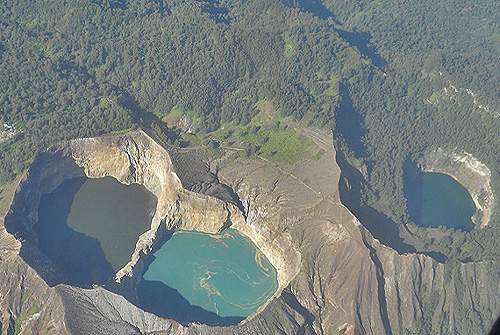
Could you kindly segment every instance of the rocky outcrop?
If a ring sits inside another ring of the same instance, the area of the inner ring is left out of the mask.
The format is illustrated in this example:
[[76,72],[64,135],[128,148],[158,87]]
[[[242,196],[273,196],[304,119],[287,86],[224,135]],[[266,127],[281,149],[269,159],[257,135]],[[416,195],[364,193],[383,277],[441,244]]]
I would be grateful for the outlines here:
[[387,249],[379,253],[385,278],[385,293],[388,305],[393,310],[388,313],[392,329],[410,330],[416,333],[427,333],[436,334],[450,332],[456,334],[481,334],[490,328],[500,312],[500,304],[498,300],[500,293],[500,287],[492,283],[498,280],[498,263],[489,261],[475,263],[441,264],[427,256],[410,254],[399,258]]
[[130,262],[116,274],[116,281],[130,288],[136,283],[142,271],[143,258],[151,252],[155,242],[167,232],[180,227],[214,233],[221,229],[228,219],[238,220],[238,210],[231,205],[214,198],[187,191],[183,188],[179,179],[176,175],[167,152],[142,132],[138,131],[122,135],[88,139],[78,139],[51,148],[45,153],[38,157],[19,184],[10,215],[6,219],[6,228],[27,243],[37,244],[36,237],[31,229],[38,220],[37,212],[41,195],[49,193],[66,179],[82,176],[93,178],[112,176],[122,183],[127,184],[137,183],[143,185],[158,198],[155,214],[152,220],[151,229],[140,237]]
[[110,176],[125,184],[139,183],[143,185],[157,197],[157,205],[150,230],[140,236],[130,262],[116,273],[114,289],[133,300],[134,286],[141,278],[147,256],[153,252],[158,243],[168,233],[180,228],[215,233],[226,227],[231,226],[250,237],[262,250],[279,271],[280,292],[287,285],[293,274],[290,270],[290,263],[295,262],[295,269],[298,265],[298,257],[291,247],[290,240],[275,241],[274,236],[257,230],[246,223],[240,210],[234,205],[209,196],[186,190],[175,172],[168,153],[141,131],[115,136],[75,140],[55,146],[37,158],[33,165],[19,183],[11,210],[6,219],[6,228],[23,242],[24,257],[51,286],[64,281],[64,276],[38,249],[36,236],[32,228],[38,220],[37,211],[41,196],[51,192],[66,179],[84,176],[95,178]]
[[264,161],[240,161],[223,169],[220,174],[221,179],[237,191],[248,213],[248,221],[263,230],[271,228],[275,235],[288,236],[301,256],[301,263],[297,274],[291,282],[289,290],[310,316],[302,318],[304,329],[312,329],[316,334],[343,333],[366,334],[427,334],[454,333],[458,334],[485,333],[500,312],[499,287],[493,284],[499,277],[500,265],[496,262],[442,264],[425,255],[410,253],[401,254],[379,242],[362,226],[354,215],[341,204],[338,185],[341,175],[328,134],[317,131],[302,132],[316,143],[309,150],[324,149],[325,153],[318,161],[305,160],[299,165],[269,164]]
[[472,218],[473,222],[477,225],[484,227],[489,223],[494,208],[495,198],[491,185],[491,172],[487,166],[475,158],[470,154],[465,152],[458,154],[450,150],[439,149],[426,151],[417,161],[418,167],[425,172],[436,172],[448,174],[454,178],[467,189],[475,204],[476,208],[476,212]]
[[[179,228],[213,232],[230,225],[251,238],[278,270],[279,289],[271,300],[243,322],[230,327],[214,327],[198,324],[183,325],[142,311],[122,296],[100,287],[84,289],[60,284],[51,289],[36,275],[55,280],[59,274],[33,250],[31,257],[38,261],[29,263],[38,271],[13,269],[10,288],[21,281],[22,271],[30,271],[32,277],[38,279],[42,286],[35,286],[35,291],[52,296],[54,303],[44,304],[39,319],[33,319],[28,333],[39,333],[51,316],[58,327],[53,333],[92,334],[400,334],[480,333],[486,330],[500,311],[499,265],[495,262],[446,264],[439,263],[424,255],[401,254],[377,241],[340,201],[338,186],[341,174],[329,135],[318,130],[305,129],[301,133],[313,141],[308,149],[313,157],[320,150],[325,151],[318,159],[305,158],[297,165],[273,163],[259,159],[233,160],[218,171],[219,180],[230,186],[239,196],[245,215],[234,205],[215,198],[186,190],[167,152],[142,132],[71,141],[52,148],[37,159],[20,184],[8,220],[8,229],[25,245],[36,251],[36,237],[29,227],[36,222],[38,202],[41,194],[50,192],[66,178],[85,175],[92,177],[112,176],[125,184],[140,183],[157,196],[158,202],[151,229],[140,237],[131,261],[114,276],[120,292],[127,296],[143,269],[145,258],[155,249],[157,241],[165,234]],[[4,329],[8,329],[9,317],[1,320]],[[20,303],[9,302],[5,306],[11,309]],[[12,258],[24,264],[14,253]]]
[[0,254],[0,334],[68,334],[64,321],[61,315],[64,315],[64,307],[60,296],[41,279],[39,275],[11,250],[2,250]]

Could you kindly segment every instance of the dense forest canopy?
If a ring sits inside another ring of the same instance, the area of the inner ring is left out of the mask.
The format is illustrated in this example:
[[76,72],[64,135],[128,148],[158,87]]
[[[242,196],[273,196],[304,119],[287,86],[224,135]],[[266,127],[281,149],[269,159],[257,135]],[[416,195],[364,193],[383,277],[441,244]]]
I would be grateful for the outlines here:
[[[494,191],[500,195],[499,161],[500,157],[500,100],[497,95],[500,84],[500,44],[499,3],[491,0],[443,1],[397,1],[345,0],[341,1],[271,0],[180,1],[152,0],[35,0],[29,2],[14,0],[0,3],[0,114],[3,122],[17,124],[16,137],[0,143],[0,182],[5,184],[24,171],[37,153],[60,140],[123,131],[136,127],[157,127],[174,114],[185,114],[196,120],[198,132],[209,133],[226,125],[245,126],[258,114],[258,104],[268,100],[282,115],[295,121],[335,129],[337,144],[352,164],[367,167],[367,182],[362,193],[364,204],[381,206],[398,223],[409,222],[403,190],[404,165],[426,149],[440,147],[469,152],[491,168]],[[477,229],[467,235],[466,248],[446,244],[440,250],[459,259],[479,259],[499,257],[493,243],[500,234],[498,210],[488,229]],[[451,237],[461,239],[462,232],[451,232]],[[439,246],[440,241],[426,241]],[[248,156],[256,151],[249,147]]]
[[22,171],[36,152],[59,140],[127,129],[139,121],[141,113],[164,116],[174,109],[192,113],[200,119],[200,131],[213,131],[223,123],[246,124],[256,113],[255,104],[261,100],[271,100],[283,115],[299,120],[307,118],[320,125],[333,127],[334,111],[338,104],[338,82],[366,68],[370,61],[339,35],[328,22],[277,1],[254,1],[223,4],[206,1],[38,1],[31,2],[13,1],[0,3],[1,39],[0,79],[1,91],[0,97],[1,115],[4,122],[16,123],[21,132],[14,141],[2,144],[0,180],[5,183]]
[[[396,224],[410,224],[404,193],[405,165],[427,149],[442,148],[469,152],[492,170],[492,184],[498,200],[500,196],[500,109],[500,2],[493,0],[409,0],[200,0],[12,0],[0,2],[0,117],[3,122],[16,125],[16,136],[3,138],[0,144],[0,184],[8,183],[25,170],[36,154],[58,141],[123,131],[140,126],[168,135],[167,120],[176,115],[187,115],[196,122],[196,132],[207,135],[228,125],[240,128],[238,136],[246,139],[248,147],[243,148],[242,156],[247,157],[259,152],[271,156],[273,143],[285,143],[291,156],[282,155],[285,161],[299,155],[302,148],[292,132],[278,124],[262,129],[252,123],[262,105],[271,106],[284,117],[299,123],[334,129],[337,147],[352,166],[365,170],[366,181],[361,192],[361,205],[381,208]],[[445,255],[449,262],[490,259],[499,260],[500,212],[498,204],[488,228],[475,228],[471,233],[450,230],[439,240],[422,235],[424,246]],[[478,326],[464,323],[463,328],[473,334]],[[430,333],[428,324],[421,324],[422,333]]]
[[[410,1],[406,2],[384,1],[336,1],[324,0],[324,6],[344,31],[343,35],[378,62],[379,75],[353,83],[348,82],[351,105],[337,111],[337,133],[356,163],[364,162],[368,168],[368,182],[363,193],[365,203],[384,208],[395,221],[406,224],[409,220],[404,193],[404,182],[405,165],[427,149],[443,148],[470,153],[488,166],[492,173],[493,192],[500,195],[500,178],[498,169],[500,157],[500,100],[497,93],[500,82],[500,23],[499,19],[500,5],[497,1]],[[470,235],[459,231],[450,232],[450,238],[442,241],[426,240],[426,244],[432,244],[449,257],[463,260],[498,259],[495,242],[500,236],[499,225],[500,214],[497,208],[488,228],[474,230]],[[353,121],[358,119],[363,127]]]

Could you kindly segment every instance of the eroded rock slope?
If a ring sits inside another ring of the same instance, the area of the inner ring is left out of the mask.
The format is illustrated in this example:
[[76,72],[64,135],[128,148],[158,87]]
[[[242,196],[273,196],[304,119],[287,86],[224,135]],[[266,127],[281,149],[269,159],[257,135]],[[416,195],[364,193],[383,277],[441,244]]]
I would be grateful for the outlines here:
[[[271,163],[262,159],[232,161],[219,170],[219,180],[231,187],[239,196],[246,216],[234,205],[209,196],[187,191],[179,178],[167,152],[141,131],[92,139],[76,140],[54,147],[38,158],[20,183],[10,213],[5,220],[8,231],[17,236],[17,241],[4,231],[0,241],[7,246],[1,253],[0,270],[10,275],[10,280],[0,282],[3,334],[14,334],[16,325],[27,334],[37,334],[51,328],[51,333],[95,334],[389,334],[450,332],[466,334],[469,328],[483,333],[500,311],[500,286],[491,283],[498,277],[498,263],[441,264],[424,255],[401,254],[379,243],[340,202],[338,187],[341,172],[337,165],[330,134],[309,128],[299,132],[312,140],[310,157],[295,165]],[[145,312],[133,305],[133,286],[140,278],[145,258],[154,250],[156,241],[163,235],[178,228],[215,232],[230,225],[250,237],[278,270],[280,288],[270,302],[240,324],[228,327],[213,327],[197,324],[183,325]],[[158,204],[151,229],[140,237],[131,260],[114,278],[113,291],[121,293],[127,298],[104,288],[77,288],[63,283],[62,276],[39,251],[31,227],[37,220],[36,211],[41,194],[50,192],[65,179],[84,175],[95,178],[110,175],[124,183],[141,183],[158,197]],[[29,314],[37,299],[42,301],[40,310],[28,317],[20,317]],[[31,306],[20,307],[24,300],[30,302]],[[324,155],[312,155],[323,149]],[[29,298],[23,298],[28,289],[30,293]]]

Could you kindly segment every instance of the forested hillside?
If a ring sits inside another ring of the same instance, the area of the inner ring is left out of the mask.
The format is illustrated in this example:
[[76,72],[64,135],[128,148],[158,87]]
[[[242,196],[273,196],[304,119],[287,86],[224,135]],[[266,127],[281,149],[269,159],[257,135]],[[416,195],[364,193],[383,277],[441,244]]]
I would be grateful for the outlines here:
[[1,155],[0,182],[7,182],[24,170],[36,152],[59,140],[127,129],[138,123],[148,127],[151,118],[168,118],[169,113],[187,113],[199,121],[198,130],[205,133],[214,130],[224,123],[247,124],[257,112],[255,105],[258,101],[269,100],[286,116],[299,120],[306,118],[319,125],[333,127],[334,112],[339,100],[338,84],[369,67],[370,61],[338,34],[329,23],[299,9],[286,6],[279,1],[248,1],[223,4],[206,1],[58,1],[38,0],[27,4],[23,1],[9,1],[0,3],[1,38],[0,79],[0,109],[3,122],[16,123],[20,131],[15,139],[2,145]]
[[[500,40],[499,3],[494,1],[447,1],[443,2],[421,1],[396,2],[392,1],[335,1],[325,0],[320,8],[314,8],[329,15],[343,36],[373,60],[376,68],[369,77],[362,77],[357,83],[351,80],[346,83],[350,102],[337,111],[337,138],[353,165],[366,165],[368,182],[362,192],[364,203],[382,208],[397,222],[406,224],[409,220],[404,193],[404,176],[406,165],[427,149],[443,148],[470,153],[488,166],[492,172],[492,183],[496,194],[500,193],[500,177],[498,169],[500,161],[500,100],[497,93],[500,82]],[[498,259],[499,255],[495,246],[500,236],[499,213],[497,209],[488,228],[474,230],[470,234],[449,230],[446,238],[441,240],[425,239],[425,244],[432,245],[449,258],[457,258],[461,260]]]
[[[23,172],[38,153],[60,140],[122,132],[139,127],[149,130],[161,140],[178,146],[180,142],[170,120],[186,116],[193,132],[207,140],[234,138],[242,144],[240,156],[251,157],[258,153],[264,158],[294,163],[303,152],[303,145],[289,125],[292,120],[300,126],[313,125],[334,130],[336,146],[348,163],[363,172],[365,180],[360,191],[360,205],[384,213],[394,226],[411,225],[404,193],[404,178],[408,164],[426,150],[440,147],[458,152],[466,151],[489,167],[496,199],[500,199],[500,3],[495,0],[394,1],[390,0],[11,0],[0,2],[0,117],[2,122],[15,126],[15,136],[0,136],[0,184],[8,183]],[[449,264],[449,271],[460,271],[459,262],[500,259],[500,209],[499,204],[487,228],[475,228],[470,232],[441,228],[442,238],[436,239],[422,233],[417,251],[435,251]],[[465,311],[457,323],[464,333],[474,333],[484,325],[473,324]],[[255,117],[263,113],[279,114],[274,123],[263,126]],[[427,308],[421,320],[434,320],[433,308]],[[421,333],[432,333],[431,324],[418,324]],[[444,321],[432,321],[445,329]],[[280,145],[285,149],[279,152],[274,149]],[[499,268],[490,268],[497,276]],[[213,140],[211,150],[219,145]]]
[[[381,206],[397,224],[409,221],[403,190],[404,165],[426,149],[441,147],[470,152],[492,170],[493,188],[500,195],[499,161],[500,157],[500,100],[497,95],[500,84],[500,45],[499,4],[493,0],[432,2],[427,0],[406,2],[358,0],[330,1],[281,0],[221,1],[110,0],[89,1],[36,0],[29,2],[14,0],[0,3],[0,114],[3,122],[16,124],[16,137],[0,143],[0,182],[5,183],[22,173],[36,154],[51,144],[61,140],[122,131],[139,126],[158,128],[174,116],[185,114],[195,123],[196,132],[206,134],[229,124],[240,127],[249,123],[259,111],[259,104],[268,103],[285,117],[295,121],[335,129],[337,144],[354,166],[367,166],[367,183],[362,193],[364,204]],[[472,233],[450,232],[451,241],[466,241],[467,248],[460,248],[461,243],[426,241],[439,247],[442,253],[462,259],[495,258],[499,256],[495,246],[500,233],[499,216],[496,212],[488,229],[475,229]],[[252,155],[264,143],[259,139],[252,140],[244,155]],[[254,135],[271,133],[252,126]]]

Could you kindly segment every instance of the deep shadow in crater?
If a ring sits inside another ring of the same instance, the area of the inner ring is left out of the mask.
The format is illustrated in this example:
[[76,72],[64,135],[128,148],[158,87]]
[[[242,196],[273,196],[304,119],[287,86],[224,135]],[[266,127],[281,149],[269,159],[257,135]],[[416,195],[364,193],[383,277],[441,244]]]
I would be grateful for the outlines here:
[[311,313],[302,305],[300,303],[295,295],[291,291],[289,286],[282,291],[281,297],[286,304],[296,312],[303,317],[304,321],[300,327],[298,328],[297,335],[303,335],[313,333],[313,324],[316,317]]
[[[401,253],[415,252],[417,250],[413,246],[406,244],[400,236],[398,225],[383,214],[368,206],[360,204],[361,190],[363,177],[360,172],[348,164],[342,152],[337,151],[337,161],[345,178],[341,178],[339,188],[341,201],[361,222],[366,229],[377,239],[383,244],[392,248]],[[346,177],[349,182],[349,187],[345,181]]]
[[[94,284],[103,284],[115,274],[111,266],[104,257],[104,253],[99,242],[95,239],[75,231],[68,227],[66,221],[74,196],[84,182],[86,178],[77,178],[69,180],[71,191],[60,199],[57,210],[46,208],[42,205],[39,210],[39,222],[32,226],[29,217],[34,209],[33,205],[38,203],[37,197],[39,192],[40,183],[47,182],[45,174],[48,165],[54,175],[67,174],[73,177],[84,177],[83,169],[77,166],[70,157],[65,157],[59,153],[46,152],[38,156],[33,163],[25,180],[16,193],[10,210],[5,219],[5,227],[7,231],[21,241],[19,256],[51,287],[62,283],[82,287],[90,287]],[[51,202],[55,201],[53,194],[47,194],[40,197]]]
[[176,290],[159,281],[148,281],[143,279],[136,287],[139,300],[139,307],[144,310],[165,318],[173,319],[185,325],[191,322],[196,322],[216,326],[227,326],[236,324],[242,321],[244,317],[222,317],[213,312],[208,311],[200,307],[191,304]]
[[346,146],[361,156],[366,156],[366,147],[362,139],[366,135],[367,131],[364,125],[364,117],[359,109],[354,106],[353,101],[350,95],[349,88],[343,84],[339,84],[339,93],[342,98],[340,104],[339,108],[336,112],[335,119],[336,124],[335,127],[335,140],[341,143],[345,143]]
[[417,166],[414,162],[409,159],[407,159],[404,164],[404,179],[405,183],[404,192],[405,197],[408,203],[408,210],[411,220],[415,222],[420,222],[422,215],[422,208],[421,204],[423,203],[423,187],[418,187],[413,189],[411,195],[413,203],[418,204],[417,206],[411,206],[409,199],[410,197],[408,188],[408,184],[415,185],[423,186],[423,173]]
[[115,274],[110,263],[106,259],[100,243],[97,239],[75,231],[67,226],[67,219],[75,195],[86,180],[86,178],[75,178],[66,180],[53,192],[42,196],[40,201],[39,212],[39,220],[34,229],[37,235],[40,249],[62,270],[69,280],[67,284],[86,287],[94,284],[103,285]]
[[407,253],[417,253],[426,255],[439,262],[443,263],[447,260],[446,256],[441,253],[433,251],[427,252],[418,252],[414,245],[409,244],[404,242],[400,229],[405,229],[404,234],[414,236],[405,225],[398,225],[388,217],[371,207],[361,204],[361,190],[364,179],[359,171],[347,163],[346,159],[341,151],[337,151],[337,163],[341,169],[343,178],[339,181],[339,188],[341,201],[360,221],[367,230],[378,240],[383,244],[395,250],[400,254]]

